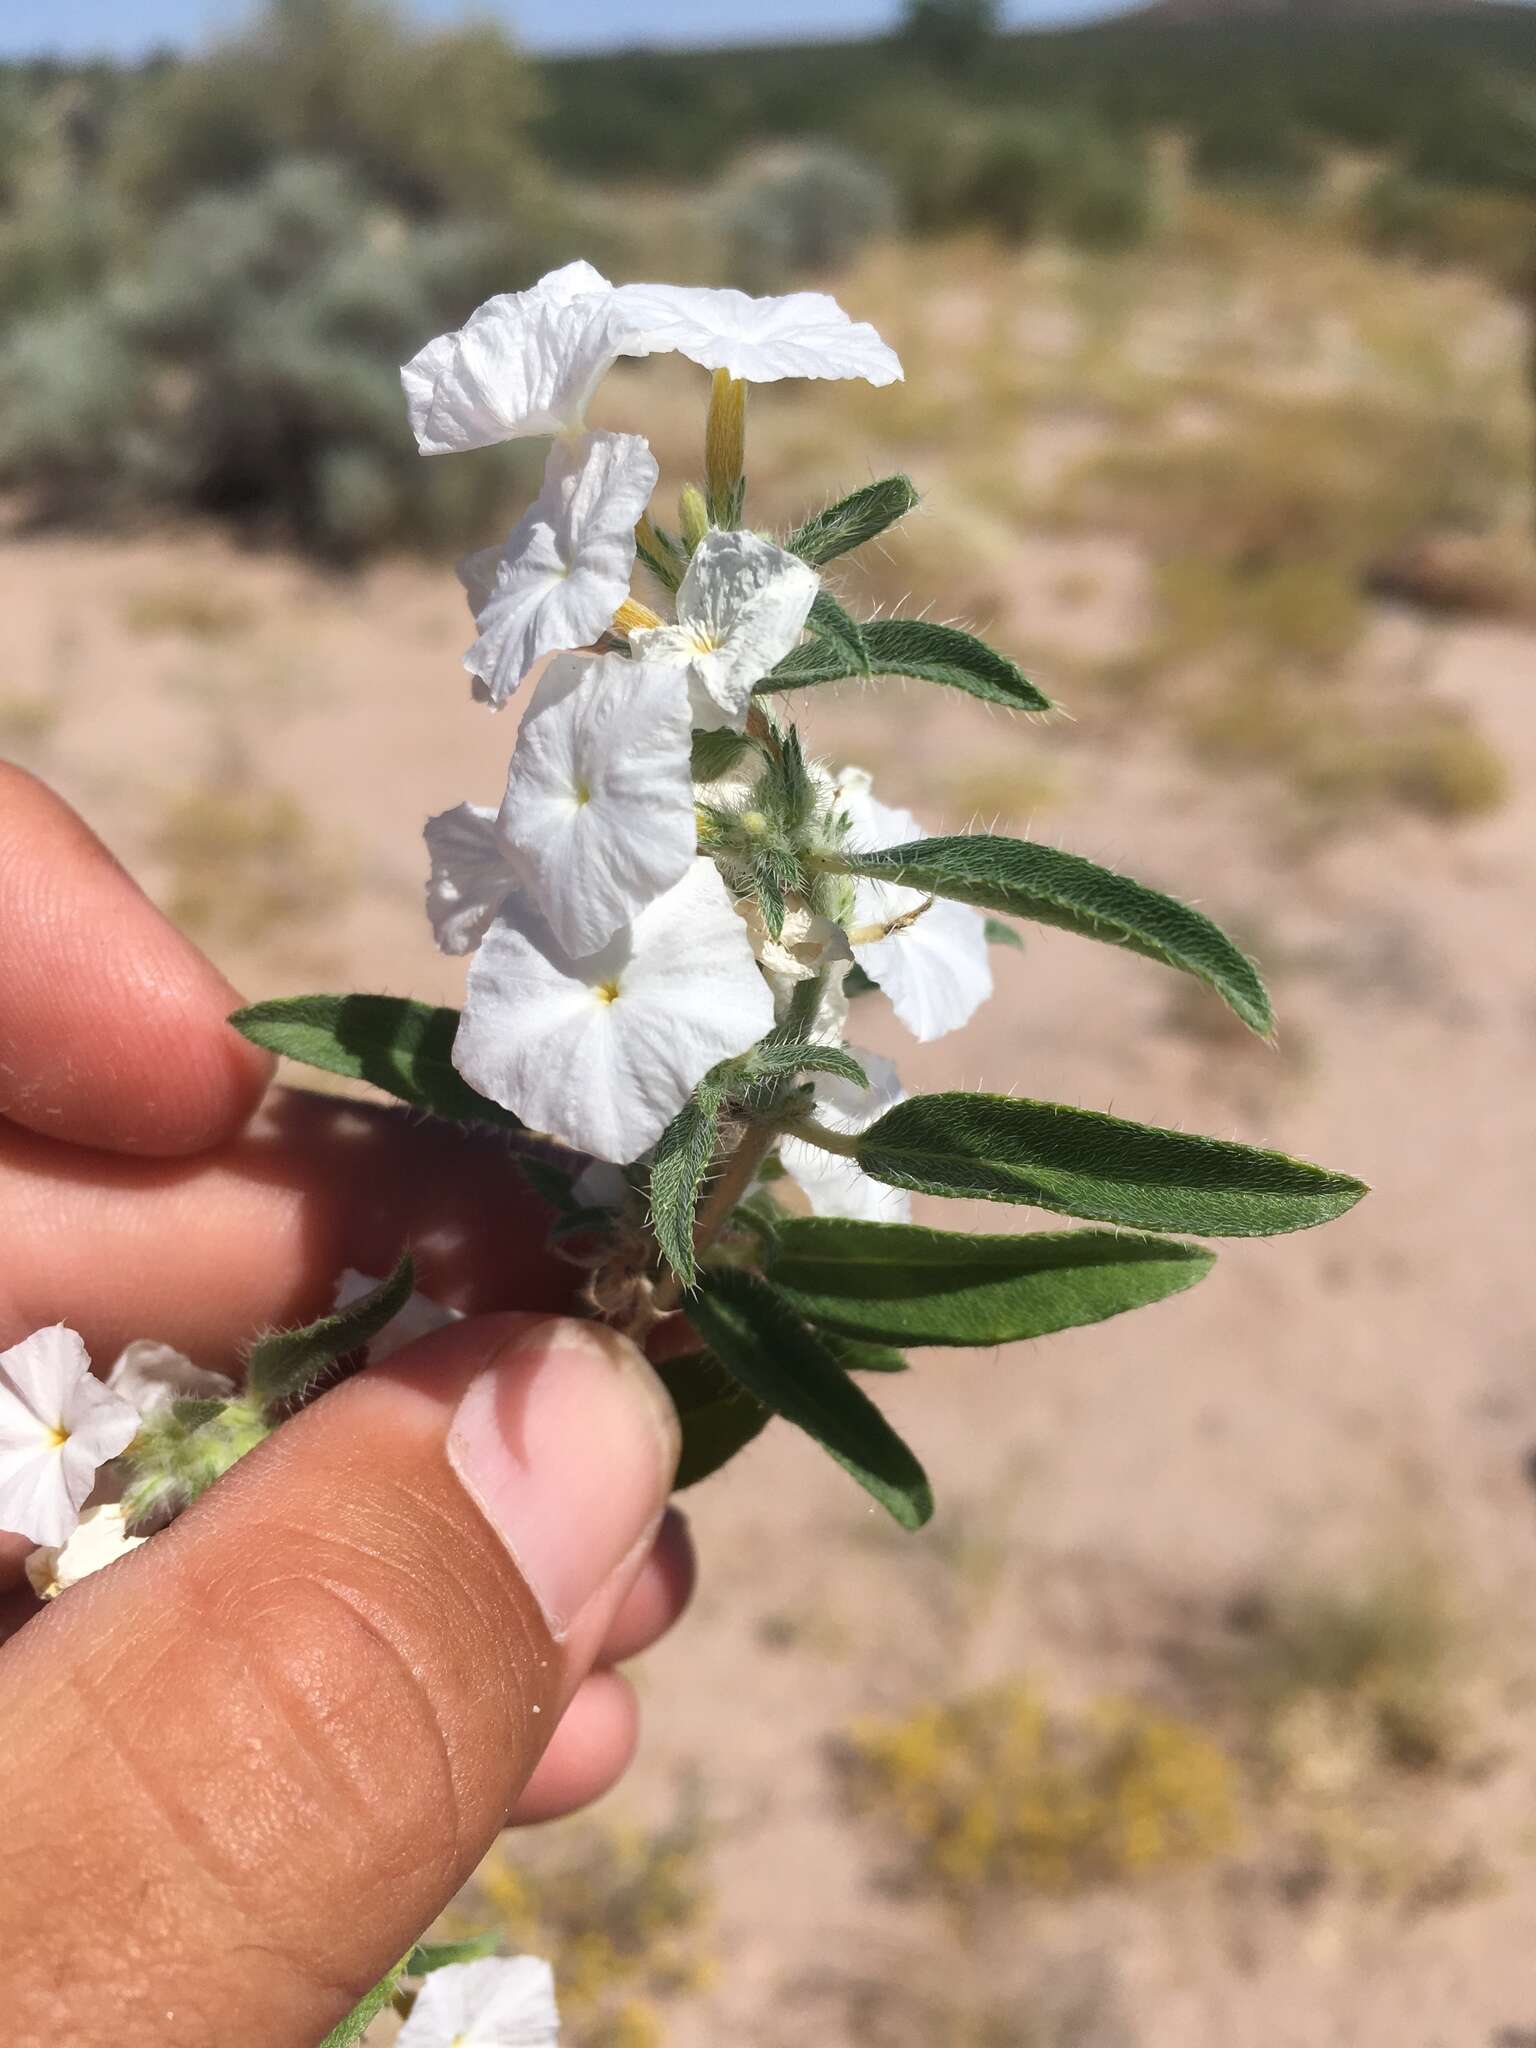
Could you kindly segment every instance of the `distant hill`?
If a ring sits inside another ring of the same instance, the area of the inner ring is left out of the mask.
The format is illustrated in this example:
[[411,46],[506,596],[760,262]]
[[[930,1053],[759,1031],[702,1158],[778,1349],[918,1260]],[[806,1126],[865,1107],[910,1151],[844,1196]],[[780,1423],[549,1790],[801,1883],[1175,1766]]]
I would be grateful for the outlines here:
[[1154,0],[1153,4],[1131,17],[1141,24],[1208,25],[1223,27],[1247,21],[1289,22],[1313,29],[1343,20],[1398,20],[1448,14],[1485,14],[1491,11],[1490,0]]

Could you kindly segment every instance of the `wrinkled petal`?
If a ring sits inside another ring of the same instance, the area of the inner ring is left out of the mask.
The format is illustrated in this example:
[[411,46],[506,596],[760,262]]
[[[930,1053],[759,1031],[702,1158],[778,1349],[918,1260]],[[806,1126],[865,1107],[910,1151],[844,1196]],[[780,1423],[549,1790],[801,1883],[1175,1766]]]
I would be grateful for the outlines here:
[[487,587],[486,550],[464,559],[458,571],[474,606],[480,636],[464,657],[464,665],[483,685],[483,698],[499,709],[538,660],[551,651],[585,647],[605,632],[628,592],[636,555],[634,529],[655,491],[658,467],[642,436],[592,432],[575,441],[560,441],[551,451],[540,496],[511,533]]
[[632,632],[631,644],[638,657],[683,666],[693,695],[694,724],[706,730],[725,725],[743,728],[753,688],[796,645],[817,594],[819,580],[807,563],[753,533],[710,531],[697,548],[677,595],[677,624]]
[[492,924],[470,969],[466,1002],[454,1049],[454,1063],[468,1083],[537,1129],[614,1164],[630,1163],[655,1141],[710,1066],[746,1050],[773,1027],[773,1001],[714,863],[697,857],[682,878],[593,955],[568,954],[527,896],[510,897]]
[[479,307],[462,329],[432,340],[400,371],[410,423],[423,455],[489,446],[509,439],[580,430],[591,394],[619,355],[646,353],[617,307],[615,290],[592,266],[578,261],[548,275],[527,291],[496,296]]
[[85,1509],[76,1528],[62,1544],[35,1549],[25,1560],[25,1573],[36,1596],[47,1601],[140,1546],[147,1538],[129,1535],[122,1507],[116,1502]]
[[416,1994],[411,2013],[396,2038],[399,2048],[556,2048],[559,2025],[551,1965],[531,1956],[493,1957],[448,1966],[429,1974]]
[[519,730],[499,825],[558,944],[575,955],[589,955],[682,877],[696,855],[696,828],[690,763],[691,731],[688,697],[677,670],[615,656],[587,657],[557,657],[541,680]]
[[[865,940],[853,936],[853,958],[889,998],[899,1020],[923,1043],[963,1026],[992,992],[993,980],[983,914],[972,906],[926,895],[906,886],[857,878],[852,923],[853,931],[890,928],[887,937]],[[904,844],[926,836],[913,813],[883,804],[872,795],[863,771],[851,770],[840,779],[838,801],[849,822],[848,845],[864,852]]]
[[140,1428],[138,1410],[91,1375],[89,1357],[78,1334],[60,1325],[44,1328],[0,1355],[0,1527],[44,1545],[60,1545],[72,1534],[99,1467],[124,1451]]
[[221,1373],[202,1369],[174,1348],[154,1340],[142,1339],[130,1342],[118,1356],[106,1378],[106,1388],[131,1403],[141,1418],[165,1409],[181,1398],[228,1400],[235,1392],[235,1382]]
[[[369,1362],[376,1364],[413,1342],[463,1319],[463,1312],[442,1306],[419,1292],[412,1292],[400,1310],[368,1343],[366,1349]],[[380,1279],[349,1268],[340,1275],[335,1298],[335,1310],[344,1310],[383,1284]]]
[[[806,1194],[815,1214],[885,1222],[907,1221],[910,1215],[910,1200],[905,1191],[891,1188],[864,1173],[853,1160],[829,1153],[797,1138],[784,1138],[779,1145],[780,1163]],[[870,1079],[868,1089],[837,1075],[816,1076],[814,1095],[816,1121],[835,1131],[852,1135],[866,1129],[905,1095],[894,1065],[883,1056],[856,1048],[849,1048]]]
[[830,296],[810,291],[757,299],[737,290],[640,284],[620,287],[614,295],[625,319],[643,340],[645,353],[678,351],[708,369],[723,369],[733,376],[756,383],[792,377],[844,379],[859,378],[879,387],[902,379],[900,360],[868,323],[854,322]]
[[424,833],[431,863],[426,893],[427,909],[439,949],[453,956],[470,952],[479,944],[499,904],[517,882],[511,854],[502,837],[495,809],[466,803],[428,820]]

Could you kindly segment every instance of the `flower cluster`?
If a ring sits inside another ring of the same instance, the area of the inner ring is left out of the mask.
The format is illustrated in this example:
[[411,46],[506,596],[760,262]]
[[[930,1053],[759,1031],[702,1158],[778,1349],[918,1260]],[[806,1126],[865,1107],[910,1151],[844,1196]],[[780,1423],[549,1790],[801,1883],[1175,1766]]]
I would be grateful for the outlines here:
[[[709,1072],[781,1032],[827,1047],[842,1042],[850,969],[885,988],[899,1017],[924,1040],[963,1023],[992,986],[982,914],[902,886],[821,872],[820,855],[919,837],[915,819],[879,804],[862,772],[810,764],[767,712],[761,686],[817,632],[821,578],[800,552],[742,524],[744,385],[788,377],[898,379],[901,365],[876,334],[818,293],[756,300],[734,291],[611,284],[580,262],[481,307],[460,332],[434,340],[402,371],[412,426],[426,455],[530,435],[553,435],[542,492],[502,545],[459,565],[479,635],[464,658],[478,697],[497,708],[551,655],[524,711],[499,810],[467,803],[428,822],[430,918],[445,951],[474,954],[453,1060],[471,1087],[530,1126],[600,1160],[627,1166],[645,1157]],[[714,373],[705,448],[710,492],[684,491],[681,538],[670,538],[650,516],[659,468],[641,435],[587,430],[584,408],[616,359],[676,350]],[[837,1214],[900,1215],[905,1198],[803,1139],[786,1139],[780,1157],[819,1210]],[[900,1097],[888,1064],[860,1054],[867,1085],[824,1073],[815,1090],[823,1129],[854,1133]],[[640,558],[674,603],[666,620],[630,590]]]

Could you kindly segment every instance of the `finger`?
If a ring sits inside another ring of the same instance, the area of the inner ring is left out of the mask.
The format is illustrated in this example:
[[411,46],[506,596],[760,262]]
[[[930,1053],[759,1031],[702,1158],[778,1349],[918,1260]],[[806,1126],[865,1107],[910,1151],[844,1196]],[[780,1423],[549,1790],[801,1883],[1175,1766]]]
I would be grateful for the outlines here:
[[[440,1912],[513,1810],[655,1536],[677,1458],[677,1420],[658,1381],[631,1346],[590,1324],[507,1316],[459,1324],[340,1387],[263,1443],[186,1515],[131,1556],[73,1589],[0,1652],[8,1769],[0,1803],[0,1929],[7,1931],[9,2038],[117,2048],[211,2048],[236,2036],[272,2048],[310,2048]],[[81,1901],[112,1928],[109,1941],[78,1940]]]
[[62,800],[19,768],[0,762],[0,1115],[62,1141],[142,1154],[180,1155],[199,1151],[231,1133],[246,1119],[270,1078],[271,1062],[224,1021],[241,999],[219,973],[152,905],[118,863]]
[[673,1627],[689,1603],[696,1577],[696,1558],[686,1518],[673,1506],[664,1518],[654,1546],[608,1631],[600,1650],[600,1661],[605,1664],[621,1663],[644,1652]]
[[583,1682],[559,1723],[544,1754],[510,1812],[512,1825],[533,1825],[569,1815],[599,1798],[616,1784],[632,1760],[638,1737],[638,1705],[633,1687],[622,1675],[609,1671],[597,1671]]
[[99,1366],[135,1337],[151,1337],[176,1346],[205,1367],[227,1366],[261,1329],[304,1321],[329,1305],[342,1267],[385,1274],[409,1245],[416,1260],[418,1288],[446,1305],[472,1311],[498,1307],[559,1308],[569,1303],[577,1273],[544,1249],[548,1219],[501,1138],[427,1122],[374,1106],[280,1089],[249,1128],[218,1150],[191,1161],[152,1161],[58,1146],[0,1124],[0,1214],[6,1218],[5,1254],[0,1263],[0,1347],[61,1318],[79,1331]]

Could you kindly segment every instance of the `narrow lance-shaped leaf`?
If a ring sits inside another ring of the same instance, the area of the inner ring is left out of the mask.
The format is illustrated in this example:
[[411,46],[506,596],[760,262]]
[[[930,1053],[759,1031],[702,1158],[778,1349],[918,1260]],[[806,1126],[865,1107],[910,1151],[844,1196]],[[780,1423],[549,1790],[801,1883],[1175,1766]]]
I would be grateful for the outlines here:
[[699,1291],[689,1305],[689,1319],[734,1378],[760,1402],[813,1437],[906,1528],[920,1527],[932,1513],[932,1493],[919,1462],[826,1346],[779,1291],[754,1273],[730,1268],[706,1268],[699,1274]]
[[895,883],[1111,943],[1203,980],[1253,1030],[1268,1037],[1274,1027],[1269,998],[1255,967],[1224,932],[1201,912],[1079,856],[1035,843],[990,834],[926,839],[868,853],[842,851],[825,862],[841,872]]
[[842,675],[866,677],[872,673],[871,655],[864,630],[829,591],[824,588],[818,592],[810,612],[809,623],[822,642],[833,648]]
[[413,1290],[414,1275],[412,1258],[406,1253],[386,1280],[350,1305],[303,1328],[269,1335],[256,1342],[247,1359],[246,1379],[249,1396],[265,1411],[305,1393],[337,1359],[360,1349],[401,1311]]
[[681,1425],[682,1449],[673,1488],[680,1490],[698,1483],[720,1469],[758,1436],[770,1421],[772,1412],[734,1380],[712,1352],[702,1351],[663,1361],[655,1368],[676,1407]]
[[718,1136],[721,1091],[712,1074],[704,1080],[662,1133],[657,1145],[650,1172],[651,1227],[663,1252],[683,1287],[691,1287],[695,1278],[694,1223],[698,1197],[712,1161]]
[[431,1943],[419,1943],[405,1960],[403,1974],[414,1977],[430,1975],[441,1969],[470,1961],[481,1960],[500,1953],[503,1945],[503,1935],[495,1929],[461,1940]]
[[887,530],[916,506],[919,495],[906,475],[896,474],[861,487],[806,521],[786,543],[789,551],[818,566],[852,551]]
[[1051,701],[1005,656],[964,630],[928,621],[896,618],[869,621],[861,628],[869,669],[855,667],[835,640],[822,636],[793,649],[755,688],[758,695],[829,683],[862,674],[908,677],[956,689],[982,700],[1029,712],[1051,711]]
[[1368,1191],[1362,1182],[1280,1154],[1206,1137],[1164,1130],[1069,1106],[979,1094],[947,1093],[913,1097],[898,1104],[852,1141],[840,1141],[867,1173],[893,1186],[941,1195],[1022,1203],[1093,1220],[1215,1237],[1276,1235],[1317,1225],[1347,1211]]
[[769,1271],[771,1278],[812,1321],[855,1337],[905,1344],[995,1345],[1093,1323],[1161,1300],[1197,1284],[1215,1263],[1210,1250],[1166,1239],[1093,1231],[1024,1235],[966,1235],[917,1226],[828,1218],[786,1218],[775,1231]]
[[368,1083],[420,1110],[459,1122],[475,1122],[522,1130],[519,1120],[469,1087],[452,1065],[452,1050],[460,1013],[451,1007],[432,1007],[407,999],[367,994],[319,994],[258,1003],[235,1012],[228,1021],[253,1043],[305,1065]]

